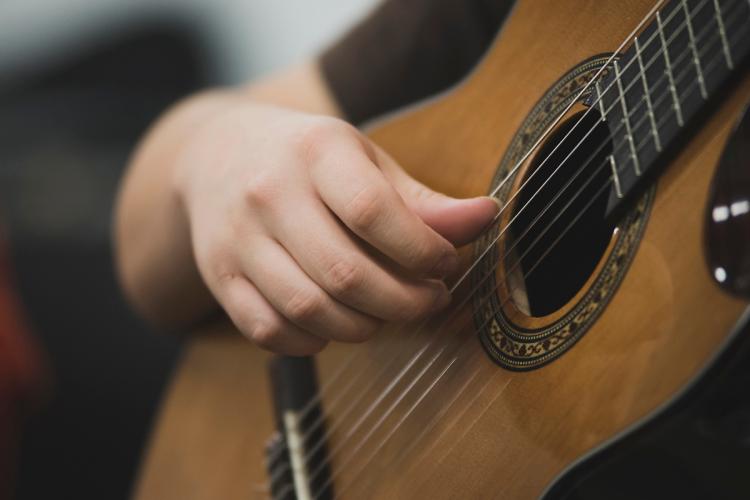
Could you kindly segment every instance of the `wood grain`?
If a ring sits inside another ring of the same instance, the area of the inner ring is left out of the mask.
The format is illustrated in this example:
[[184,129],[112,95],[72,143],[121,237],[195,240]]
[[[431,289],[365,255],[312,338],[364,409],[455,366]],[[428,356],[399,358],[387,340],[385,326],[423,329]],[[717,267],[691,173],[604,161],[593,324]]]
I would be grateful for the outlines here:
[[[511,372],[498,368],[487,358],[473,334],[469,308],[448,326],[415,332],[413,328],[389,327],[375,341],[359,346],[336,346],[319,355],[319,367],[324,384],[350,355],[357,360],[323,392],[327,412],[336,492],[345,498],[537,498],[570,461],[637,422],[673,397],[716,353],[746,305],[718,290],[704,265],[702,238],[703,213],[711,176],[735,119],[750,96],[750,80],[746,77],[659,179],[653,210],[636,257],[618,292],[592,329],[564,356],[543,368],[529,372]],[[520,0],[487,57],[470,77],[451,92],[375,126],[369,135],[420,180],[455,197],[484,194],[503,153],[519,125],[542,94],[564,73],[589,56],[614,50],[653,5],[644,0],[571,2]],[[142,500],[264,497],[252,486],[265,481],[260,461],[263,441],[272,432],[264,371],[264,356],[237,335],[198,336],[186,355],[162,411],[135,495]],[[422,354],[372,410],[368,406],[421,350]]]

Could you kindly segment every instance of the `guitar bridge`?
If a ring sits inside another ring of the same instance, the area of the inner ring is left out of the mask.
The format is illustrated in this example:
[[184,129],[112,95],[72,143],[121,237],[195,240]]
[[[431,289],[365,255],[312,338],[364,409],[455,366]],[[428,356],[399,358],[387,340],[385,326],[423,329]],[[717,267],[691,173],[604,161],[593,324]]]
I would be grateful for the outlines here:
[[314,363],[312,357],[293,357],[279,356],[271,361],[269,368],[277,430],[267,443],[265,453],[272,500],[325,500],[333,497],[333,492],[325,438],[326,425],[318,393]]

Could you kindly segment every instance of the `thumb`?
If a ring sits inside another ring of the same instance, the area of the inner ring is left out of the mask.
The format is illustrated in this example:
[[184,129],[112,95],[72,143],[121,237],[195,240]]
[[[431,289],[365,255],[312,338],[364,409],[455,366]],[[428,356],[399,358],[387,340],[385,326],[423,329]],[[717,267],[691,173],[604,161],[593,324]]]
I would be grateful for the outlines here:
[[377,153],[379,165],[404,200],[408,207],[416,213],[421,219],[435,231],[458,247],[467,244],[477,237],[488,224],[492,221],[499,211],[499,204],[496,199],[485,196],[466,199],[453,198],[433,190],[411,177],[391,158],[380,149]]
[[493,219],[499,211],[499,206],[496,199],[484,196],[466,199],[456,199],[434,191],[422,185],[416,192],[416,196],[404,196],[407,205],[429,226],[456,246],[462,246],[474,240]]

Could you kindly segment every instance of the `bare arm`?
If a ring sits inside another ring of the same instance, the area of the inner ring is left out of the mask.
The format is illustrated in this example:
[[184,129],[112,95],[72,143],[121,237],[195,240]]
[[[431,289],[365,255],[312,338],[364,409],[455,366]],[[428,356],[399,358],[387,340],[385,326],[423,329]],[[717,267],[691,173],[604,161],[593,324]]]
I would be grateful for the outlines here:
[[155,125],[137,150],[125,176],[116,209],[115,240],[118,267],[127,296],[145,317],[164,326],[181,327],[202,319],[217,308],[217,301],[243,333],[264,348],[287,354],[309,354],[321,350],[329,340],[360,342],[372,335],[383,321],[413,320],[446,305],[451,298],[441,279],[453,270],[457,261],[454,245],[466,243],[493,217],[498,207],[489,199],[455,200],[434,192],[409,177],[387,154],[338,117],[339,111],[315,64],[305,64],[240,89],[204,92],[179,103]]

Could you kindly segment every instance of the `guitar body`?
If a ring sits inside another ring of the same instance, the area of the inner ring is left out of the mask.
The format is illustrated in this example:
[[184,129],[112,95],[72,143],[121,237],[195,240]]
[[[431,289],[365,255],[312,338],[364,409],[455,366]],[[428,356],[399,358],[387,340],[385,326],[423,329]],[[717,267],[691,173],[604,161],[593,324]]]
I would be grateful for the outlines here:
[[[731,358],[742,338],[738,333],[748,303],[720,289],[706,265],[704,224],[712,179],[741,111],[750,99],[750,79],[744,69],[730,90],[683,145],[639,203],[632,253],[602,303],[592,303],[586,331],[564,352],[535,366],[498,366],[477,336],[482,305],[473,300],[464,301],[446,335],[440,321],[407,332],[400,326],[387,327],[376,340],[360,345],[333,345],[316,358],[335,494],[345,498],[539,498],[577,465],[612,443],[624,443],[690,394],[690,390]],[[375,125],[368,134],[414,176],[436,189],[461,198],[488,193],[505,155],[530,114],[561,78],[593,57],[613,53],[654,5],[651,1],[636,0],[572,2],[519,0],[492,48],[476,70],[452,91]],[[266,366],[268,357],[225,325],[214,325],[191,341],[162,409],[136,491],[138,499],[267,498],[262,486],[268,479],[263,460],[264,441],[275,431]],[[581,289],[556,311],[533,316],[503,299],[497,307],[520,328],[539,332],[559,324],[596,288],[627,229],[620,226]],[[505,271],[500,265],[495,275],[502,300]],[[466,268],[476,257],[476,249],[463,250]],[[453,300],[456,305],[471,290],[463,286]],[[400,379],[399,375],[425,345],[421,355]],[[399,383],[388,392],[391,380]]]

